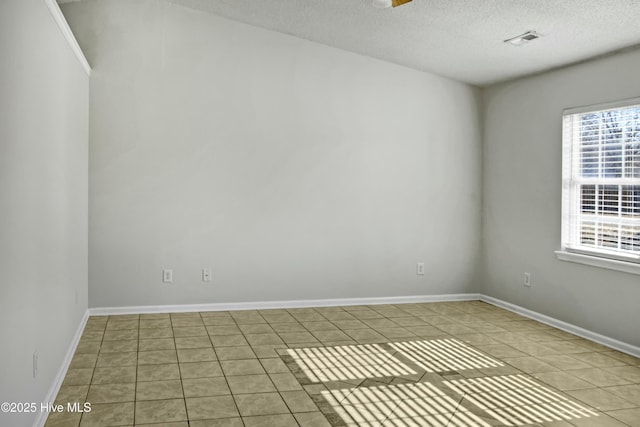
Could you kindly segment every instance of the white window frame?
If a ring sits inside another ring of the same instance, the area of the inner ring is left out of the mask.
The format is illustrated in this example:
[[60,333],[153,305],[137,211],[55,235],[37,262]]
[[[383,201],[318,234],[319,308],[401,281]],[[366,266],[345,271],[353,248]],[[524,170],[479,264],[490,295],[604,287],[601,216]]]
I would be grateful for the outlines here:
[[640,275],[640,253],[630,253],[626,251],[613,251],[602,248],[579,244],[578,236],[581,232],[580,228],[580,218],[583,214],[581,206],[582,202],[580,193],[581,185],[589,184],[610,185],[640,185],[640,178],[590,178],[581,176],[580,151],[574,136],[580,127],[579,120],[574,120],[575,115],[624,108],[634,106],[640,106],[640,97],[615,102],[567,109],[563,111],[563,127],[562,142],[563,146],[562,197],[562,216],[561,249],[555,252],[559,260],[575,262],[598,267],[612,269]]

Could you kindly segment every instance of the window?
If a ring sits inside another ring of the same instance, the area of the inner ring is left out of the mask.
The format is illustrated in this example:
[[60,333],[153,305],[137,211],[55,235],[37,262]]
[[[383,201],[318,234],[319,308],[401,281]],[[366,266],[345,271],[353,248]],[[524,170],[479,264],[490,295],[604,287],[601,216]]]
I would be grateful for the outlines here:
[[567,110],[563,113],[563,155],[562,248],[565,253],[581,254],[625,262],[640,263],[640,98],[613,104]]

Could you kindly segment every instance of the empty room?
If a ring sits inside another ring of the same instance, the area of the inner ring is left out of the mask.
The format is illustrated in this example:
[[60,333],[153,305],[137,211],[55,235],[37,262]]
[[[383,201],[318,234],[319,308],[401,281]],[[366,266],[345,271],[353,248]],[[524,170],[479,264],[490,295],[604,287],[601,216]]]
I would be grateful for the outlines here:
[[640,415],[640,3],[631,0],[0,0],[0,385],[0,427],[416,426],[445,427],[639,427]]

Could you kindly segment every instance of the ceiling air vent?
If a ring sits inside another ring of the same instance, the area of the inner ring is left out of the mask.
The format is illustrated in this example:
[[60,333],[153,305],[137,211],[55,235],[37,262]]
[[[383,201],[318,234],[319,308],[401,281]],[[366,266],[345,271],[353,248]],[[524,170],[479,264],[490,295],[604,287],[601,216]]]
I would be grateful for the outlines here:
[[536,32],[532,30],[533,31],[528,31],[522,34],[512,38],[503,41],[507,43],[517,46],[520,46],[525,44],[542,36]]

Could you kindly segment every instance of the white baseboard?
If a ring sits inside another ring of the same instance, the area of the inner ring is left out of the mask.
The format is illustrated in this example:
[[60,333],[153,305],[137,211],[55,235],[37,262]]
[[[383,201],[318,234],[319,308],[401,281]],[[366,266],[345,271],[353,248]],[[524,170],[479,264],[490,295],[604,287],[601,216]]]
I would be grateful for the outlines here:
[[480,300],[480,294],[469,293],[467,294],[429,295],[419,296],[378,297],[364,298],[332,299],[300,300],[278,301],[248,302],[201,304],[174,305],[138,306],[127,307],[89,308],[90,315],[98,316],[103,315],[138,314],[212,311],[253,310],[302,308],[340,306],[369,305],[416,303],[435,302],[470,301]]
[[[65,357],[50,389],[43,402],[49,402],[53,403],[58,393],[74,355],[88,319],[90,315],[89,310],[86,310],[74,335]],[[42,427],[45,425],[49,413],[46,411],[40,411],[32,427]]]
[[636,357],[640,357],[640,347],[635,346],[597,333],[502,300],[482,294],[473,293],[455,294],[412,296],[336,299],[300,300],[251,302],[175,305],[140,306],[101,308],[89,308],[89,315],[147,314],[154,313],[247,310],[282,309],[318,307],[365,305],[442,302],[465,301],[479,300],[491,304],[592,341]]
[[487,303],[500,307],[515,313],[581,337],[605,346],[622,352],[640,358],[640,347],[635,346],[594,332],[563,321],[551,317],[502,300],[485,295],[480,294],[480,300]]

